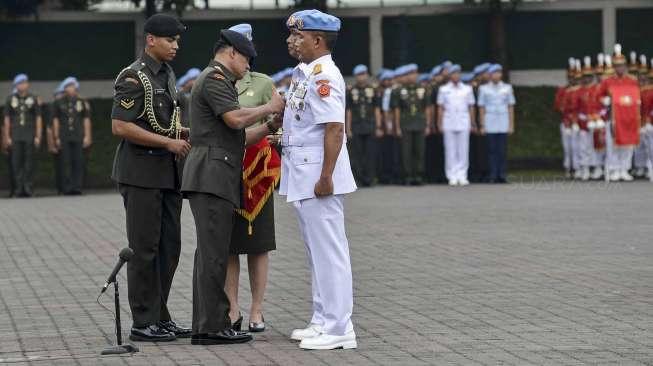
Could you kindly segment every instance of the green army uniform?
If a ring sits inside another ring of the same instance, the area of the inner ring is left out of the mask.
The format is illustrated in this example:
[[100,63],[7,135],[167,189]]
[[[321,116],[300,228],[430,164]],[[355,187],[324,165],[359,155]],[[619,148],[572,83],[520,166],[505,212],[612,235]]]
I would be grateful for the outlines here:
[[427,89],[416,84],[401,86],[394,90],[391,99],[391,106],[393,111],[399,109],[400,113],[401,141],[401,148],[403,165],[404,179],[405,183],[418,184],[422,182],[424,170],[424,131],[426,127],[426,109],[428,106],[429,97]]
[[[180,109],[180,122],[181,126],[186,128],[190,127],[190,111],[191,91],[190,90],[186,91],[180,91],[177,96],[178,100],[178,104]],[[182,176],[185,162],[185,158],[178,158],[177,162],[178,166],[178,179],[180,183],[183,178]]]
[[223,114],[240,108],[236,86],[236,77],[225,67],[213,59],[197,78],[192,90],[190,139],[192,147],[185,164],[183,176],[182,191],[188,198],[195,222],[197,237],[197,246],[193,274],[193,312],[192,331],[193,335],[216,333],[231,327],[231,321],[228,314],[230,303],[224,290],[231,239],[234,225],[235,209],[241,207],[242,175],[242,167],[245,148],[245,129],[231,129],[222,118]]
[[53,103],[53,117],[59,119],[59,129],[58,134],[60,141],[60,148],[59,155],[61,167],[61,174],[63,194],[80,194],[82,190],[82,184],[84,172],[84,159],[83,142],[85,130],[84,129],[84,120],[90,117],[90,106],[87,100],[78,96],[74,96],[64,95]]
[[[136,253],[127,265],[128,293],[134,328],[143,328],[171,319],[167,306],[168,296],[179,258],[181,246],[181,234],[180,219],[182,203],[175,155],[165,149],[139,145],[123,139],[118,146],[115,156],[112,177],[118,184],[126,212],[126,224],[129,247]],[[174,138],[178,132],[175,77],[172,68],[166,63],[160,63],[144,53],[141,57],[119,74],[116,80],[111,118],[132,123],[146,131]]]
[[[438,131],[434,130],[432,134],[426,138],[425,158],[426,168],[426,178],[429,183],[443,183],[447,181],[444,168],[444,144],[442,131]],[[433,112],[432,121],[434,122],[432,128],[437,129],[437,114],[438,110],[437,99],[438,92],[440,87],[444,83],[433,83],[431,86],[429,102]]]
[[15,93],[7,97],[4,109],[5,116],[9,116],[10,128],[10,137],[12,141],[11,150],[11,171],[13,175],[13,185],[14,193],[20,197],[31,196],[33,193],[33,183],[32,183],[34,160],[34,140],[37,135],[37,119],[42,117],[41,104],[36,95],[29,93],[23,96]]
[[[249,223],[244,217],[239,214],[235,214],[235,219],[230,248],[230,255],[247,254],[258,254],[270,251],[276,249],[274,218],[274,195],[270,196],[252,223],[251,227],[253,228],[250,236],[249,231]],[[247,72],[243,78],[236,83],[236,87],[238,94],[238,100],[241,107],[255,107],[266,104],[272,97],[272,92],[274,84],[271,78],[264,74],[253,72]],[[253,126],[257,126],[265,122],[262,120]]]
[[364,85],[354,85],[347,90],[346,103],[347,109],[351,111],[351,130],[353,137],[350,143],[351,149],[352,163],[356,179],[364,186],[368,186],[372,184],[376,175],[376,171],[375,166],[377,162],[376,149],[376,113],[379,108],[380,102],[380,95],[376,92],[376,87],[370,84]]

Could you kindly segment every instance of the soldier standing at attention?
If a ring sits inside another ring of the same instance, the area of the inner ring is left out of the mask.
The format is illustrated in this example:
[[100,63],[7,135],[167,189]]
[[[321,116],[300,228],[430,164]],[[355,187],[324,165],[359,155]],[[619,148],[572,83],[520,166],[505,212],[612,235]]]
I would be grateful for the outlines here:
[[390,107],[391,98],[393,87],[394,72],[391,70],[386,70],[380,75],[379,95],[378,102],[381,110],[382,120],[383,136],[380,141],[380,155],[382,160],[379,175],[379,182],[383,184],[389,184],[394,183],[395,179],[394,172],[396,165],[394,150],[395,146],[394,127],[392,111]]
[[396,130],[401,140],[401,147],[404,175],[404,184],[411,185],[423,185],[424,173],[424,140],[426,135],[430,134],[430,111],[428,107],[429,96],[426,88],[417,83],[418,75],[418,68],[416,64],[408,64],[403,71],[404,81],[403,85],[396,89],[392,98]]
[[78,95],[79,84],[75,77],[69,77],[63,81],[62,85],[64,92],[62,96],[54,102],[53,115],[53,135],[56,149],[60,152],[63,193],[67,195],[78,195],[82,193],[82,182],[84,170],[84,150],[89,148],[92,143],[92,137],[89,102]]
[[376,178],[375,166],[376,160],[377,142],[383,135],[381,109],[379,105],[376,87],[369,82],[369,73],[366,65],[358,65],[352,70],[357,82],[348,89],[346,105],[346,132],[352,149],[354,172],[355,176],[362,186],[371,186]]
[[4,147],[11,155],[10,163],[11,167],[10,171],[13,176],[13,184],[14,194],[20,197],[31,197],[33,193],[32,178],[33,174],[34,150],[40,146],[42,134],[42,119],[40,98],[29,92],[29,83],[27,74],[18,74],[14,79],[13,84],[15,91],[7,98],[4,108]]
[[190,144],[180,137],[184,132],[180,126],[174,73],[168,62],[173,60],[178,49],[179,35],[186,29],[175,17],[156,13],[144,23],[146,48],[141,57],[119,73],[116,79],[112,112],[112,133],[122,139],[115,155],[112,177],[118,184],[126,212],[126,227],[129,246],[136,253],[127,265],[128,295],[133,321],[130,339],[137,341],[171,341],[177,338],[190,336],[190,329],[178,326],[172,319],[167,307],[167,301],[181,249],[181,233],[180,220],[182,201],[177,162],[177,157],[184,157],[190,150]]

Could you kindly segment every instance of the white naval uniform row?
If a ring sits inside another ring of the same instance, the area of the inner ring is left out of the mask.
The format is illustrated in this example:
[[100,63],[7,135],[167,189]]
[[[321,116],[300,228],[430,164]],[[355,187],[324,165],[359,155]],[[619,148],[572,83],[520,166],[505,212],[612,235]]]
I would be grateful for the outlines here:
[[461,82],[455,84],[450,81],[439,89],[437,100],[437,104],[443,108],[442,126],[444,137],[445,159],[445,175],[449,181],[467,181],[467,175],[469,164],[469,143],[471,124],[469,107],[475,105],[475,100],[472,87]]
[[[315,198],[314,188],[321,175],[324,150],[324,138],[326,122],[345,123],[345,81],[330,55],[325,55],[308,64],[300,64],[293,70],[292,83],[287,95],[287,103],[284,113],[282,142],[283,146],[280,194],[287,196],[287,201],[294,205],[298,218],[301,234],[304,241],[311,275],[313,306],[312,324],[320,325],[325,334],[341,336],[352,331],[353,286],[348,242],[345,233],[343,205],[344,195],[357,189],[351,169],[345,138],[333,173],[334,194],[326,197]],[[323,85],[328,85],[319,94],[318,89]]]

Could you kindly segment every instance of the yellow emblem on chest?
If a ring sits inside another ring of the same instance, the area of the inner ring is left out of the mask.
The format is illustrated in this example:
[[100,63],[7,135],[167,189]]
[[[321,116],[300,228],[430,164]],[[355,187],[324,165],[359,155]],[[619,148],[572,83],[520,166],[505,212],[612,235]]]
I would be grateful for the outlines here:
[[253,94],[255,94],[253,90],[249,90],[246,92],[246,96],[251,97],[255,95]]

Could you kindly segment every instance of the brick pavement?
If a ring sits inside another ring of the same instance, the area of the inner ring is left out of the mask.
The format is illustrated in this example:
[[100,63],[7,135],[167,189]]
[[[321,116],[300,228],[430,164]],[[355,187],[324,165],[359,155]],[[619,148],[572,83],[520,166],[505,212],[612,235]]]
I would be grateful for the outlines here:
[[[320,365],[324,364],[451,365],[653,365],[653,245],[650,240],[653,211],[653,185],[645,182],[606,185],[602,183],[523,182],[506,186],[473,185],[462,189],[442,186],[408,187],[382,187],[358,191],[346,201],[355,284],[354,320],[360,346],[356,351],[304,352],[286,338],[293,328],[303,326],[310,315],[309,277],[293,211],[283,202],[276,200],[278,250],[273,255],[264,312],[269,329],[250,344],[230,346],[191,346],[188,340],[156,345],[139,343],[141,352],[132,356],[99,357],[98,352],[113,341],[113,317],[94,302],[99,288],[114,264],[118,250],[125,246],[124,215],[119,196],[111,192],[80,197],[53,197],[14,200],[0,199],[0,363],[15,365]],[[192,262],[195,240],[192,216],[184,204],[182,256],[170,298],[170,307],[179,323],[190,324]],[[123,269],[121,286],[123,326],[126,331],[130,324]],[[248,281],[243,267],[241,302],[244,310],[248,310]],[[112,306],[112,295],[101,298],[104,305]]]

